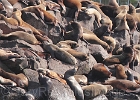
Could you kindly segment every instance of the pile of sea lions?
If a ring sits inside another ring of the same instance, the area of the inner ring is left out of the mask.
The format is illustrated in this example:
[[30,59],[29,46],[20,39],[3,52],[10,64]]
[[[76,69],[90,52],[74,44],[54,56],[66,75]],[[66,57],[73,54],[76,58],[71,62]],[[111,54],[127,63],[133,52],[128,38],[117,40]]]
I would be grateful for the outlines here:
[[[0,25],[0,41],[6,41],[21,40],[31,45],[38,46],[43,50],[38,52],[27,46],[20,47],[22,50],[27,51],[26,55],[31,57],[26,61],[29,61],[33,55],[46,61],[49,61],[49,59],[54,59],[62,62],[62,64],[73,66],[73,69],[67,70],[64,74],[60,74],[53,69],[47,68],[37,68],[37,69],[30,67],[33,70],[37,72],[39,76],[38,78],[40,86],[44,86],[48,89],[45,91],[46,95],[40,95],[45,100],[53,100],[50,95],[51,95],[53,87],[52,80],[50,79],[55,79],[61,83],[65,86],[68,85],[71,90],[72,90],[76,100],[92,100],[96,97],[101,95],[105,95],[110,92],[116,89],[129,93],[140,94],[140,74],[135,74],[135,66],[139,66],[140,60],[140,45],[133,42],[133,33],[140,30],[139,24],[140,22],[139,5],[136,7],[131,4],[127,5],[119,5],[116,0],[109,0],[109,3],[106,5],[90,0],[0,0],[0,21],[4,21],[7,26],[9,25],[13,26],[17,28],[17,30],[11,30],[8,34]],[[101,61],[87,67],[91,68],[87,74],[76,74],[80,68],[79,63],[83,62],[87,62],[92,59],[89,57],[90,53],[82,52],[84,50],[78,51],[77,49],[82,41],[87,49],[92,45],[95,44],[102,46],[102,49],[106,51],[109,56]],[[4,86],[17,87],[24,88],[28,94],[29,78],[23,72],[24,69],[21,69],[20,73],[14,72],[8,72],[1,68],[0,69],[0,84]],[[32,24],[25,21],[24,16],[28,13],[34,14],[35,17],[40,20],[46,25],[53,28],[57,26],[60,30],[59,35],[59,40],[56,44],[50,36],[48,32],[37,28]],[[0,60],[2,63],[14,58],[15,59],[23,56],[17,52],[11,51],[11,49],[7,50],[1,46],[0,51]],[[94,16],[95,21],[91,23],[97,27],[93,27],[92,30],[85,28],[78,19],[81,12],[85,14],[90,17]],[[111,34],[120,34],[121,36],[121,31],[124,31],[129,33],[131,43],[123,45],[119,43],[118,47],[116,40]],[[29,98],[30,94],[28,96],[24,95],[25,96],[21,99],[26,98],[26,100],[43,100],[36,97]],[[55,16],[55,12],[59,12],[61,16],[65,21],[61,21]],[[31,31],[20,30],[21,27],[29,29]],[[19,9],[16,5],[20,5]],[[54,14],[50,13],[51,10]],[[70,20],[66,19],[69,18]]]

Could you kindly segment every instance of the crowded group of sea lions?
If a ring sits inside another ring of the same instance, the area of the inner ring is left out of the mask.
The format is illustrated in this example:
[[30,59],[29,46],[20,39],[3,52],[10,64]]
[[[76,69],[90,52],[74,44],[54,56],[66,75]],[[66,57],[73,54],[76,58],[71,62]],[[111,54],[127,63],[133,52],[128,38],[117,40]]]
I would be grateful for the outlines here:
[[[60,97],[52,97],[52,93],[54,93],[54,87],[58,87],[53,84],[54,79],[64,86],[69,86],[70,90],[73,91],[72,94],[74,96],[71,100],[92,100],[97,97],[101,95],[105,95],[113,90],[117,90],[124,91],[124,93],[140,94],[140,72],[135,70],[136,65],[138,68],[140,61],[140,54],[139,35],[134,36],[134,33],[139,33],[140,27],[140,23],[139,2],[136,7],[130,3],[129,5],[119,5],[116,0],[109,0],[109,3],[106,5],[96,2],[92,0],[0,0],[0,47],[1,45],[0,54],[0,59],[1,63],[0,70],[0,80],[1,88],[9,87],[12,88],[19,87],[25,90],[25,95],[21,95],[19,99],[15,96],[10,98],[3,99],[5,100],[61,100]],[[31,80],[24,70],[26,69],[30,69],[36,72],[38,76],[39,86],[43,86],[46,90],[44,92],[40,91],[40,95],[36,97],[35,93],[30,93],[30,86],[34,84],[29,81]],[[59,67],[60,72],[55,71],[55,69],[51,69],[50,58],[60,63],[60,66],[53,66]],[[104,54],[95,57],[93,53],[95,49],[97,54],[101,51],[96,49],[94,45],[99,46],[108,56],[103,58]],[[36,21],[31,23],[26,20],[30,13],[33,17],[28,20],[35,19]],[[39,25],[35,25],[34,23],[38,24],[38,22],[43,23],[44,27],[48,27],[47,29],[39,28]],[[61,67],[61,65],[72,66],[72,67],[64,71]],[[86,27],[86,21],[92,19],[93,17],[94,21],[90,21],[91,27]],[[81,68],[82,63],[85,63],[85,67],[89,67],[87,73],[83,72],[84,68],[83,65]],[[10,72],[3,68],[3,63],[7,67]],[[56,17],[56,13],[59,13],[61,18]],[[118,34],[122,38],[116,38]],[[135,37],[139,38],[136,43]],[[13,70],[16,66],[18,71]],[[96,63],[89,64],[95,60]],[[46,65],[40,61],[43,61],[47,63]],[[88,15],[87,19],[83,18]],[[81,74],[78,74],[81,69]],[[0,94],[1,98],[4,96]],[[85,25],[81,24],[85,22]],[[70,100],[66,98],[64,100]],[[52,33],[55,31],[57,33]],[[128,41],[123,41],[123,39]],[[80,16],[82,16],[80,20]],[[53,29],[54,31],[50,30]]]

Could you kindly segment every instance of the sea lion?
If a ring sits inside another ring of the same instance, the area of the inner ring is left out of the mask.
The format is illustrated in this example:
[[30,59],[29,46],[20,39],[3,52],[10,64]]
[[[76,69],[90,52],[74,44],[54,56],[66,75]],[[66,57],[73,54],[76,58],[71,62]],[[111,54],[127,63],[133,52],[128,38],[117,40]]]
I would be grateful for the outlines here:
[[84,39],[83,34],[83,28],[80,23],[74,21],[70,21],[72,22],[69,22],[69,26],[71,26],[72,30],[72,31],[65,32],[64,35],[64,40],[70,40],[78,42],[79,38],[80,39],[87,43],[88,45],[88,42]]
[[107,78],[111,77],[112,74],[109,70],[107,66],[101,63],[96,63],[98,64],[94,64],[91,71],[92,72],[92,76],[96,78],[96,77],[101,78]]
[[44,41],[43,44],[43,48],[46,52],[50,53],[51,57],[54,58],[55,58],[62,61],[70,64],[75,65],[77,62],[76,58],[72,56],[72,55],[65,51],[61,49],[57,46],[53,44],[47,43],[47,41]]
[[116,79],[127,79],[127,76],[125,72],[124,66],[120,64],[115,64],[116,75]]
[[22,31],[14,31],[16,32],[12,32],[8,34],[4,34],[0,33],[0,39],[7,39],[8,40],[19,39],[23,40],[31,44],[38,45],[36,44],[40,44],[38,40],[35,38],[34,34],[30,34],[26,32]]
[[115,15],[118,15],[121,11],[127,9],[125,10],[129,11],[129,5],[121,5],[118,7],[117,8],[114,12]]
[[6,13],[7,17],[11,17],[11,16],[13,12],[13,6],[7,1],[9,0],[1,0],[1,1],[4,6],[7,13],[7,15]]
[[136,90],[136,89],[140,88],[140,85],[139,85],[136,83],[129,80],[120,79],[116,79],[116,80],[107,81],[104,83],[102,84],[106,85],[110,85],[113,86],[114,89],[118,89],[123,90],[127,92]]
[[83,89],[85,99],[83,100],[91,100],[97,96],[100,95],[105,94],[109,91],[114,89],[113,88],[111,85],[105,85],[94,83],[93,84],[85,86],[82,87],[82,91]]
[[86,85],[88,81],[86,76],[84,75],[74,75],[74,77],[79,84],[82,85]]
[[68,40],[64,40],[66,41],[61,41],[56,44],[58,47],[63,48],[74,48],[78,47],[78,43],[74,41]]
[[37,70],[38,72],[44,74],[42,75],[47,75],[48,77],[53,78],[57,80],[65,85],[67,84],[65,80],[63,78],[62,80],[62,75],[59,74],[53,71],[48,69],[43,69],[41,68]]
[[61,48],[61,49],[66,51],[72,55],[76,58],[80,59],[80,60],[84,61],[88,59],[89,59],[88,55],[82,52],[80,52],[70,48]]
[[129,65],[129,63],[131,63],[134,57],[134,51],[132,47],[130,46],[123,46],[123,50],[122,54],[118,55],[114,55],[111,57],[107,57],[109,58],[104,59],[103,63],[108,66],[108,65],[117,64],[121,64],[128,67]]
[[116,0],[109,0],[108,4],[117,8],[118,6],[119,8],[119,5]]
[[9,79],[15,82],[17,85],[18,86],[22,88],[27,88],[28,86],[28,81],[27,77],[23,74],[21,73],[16,75],[16,74],[11,73],[7,72],[2,69],[0,69],[0,76],[4,77],[5,78]]
[[[50,98],[51,93],[53,89],[53,85],[51,80],[50,79],[50,78],[45,75],[41,74],[43,73],[38,73],[39,75],[38,80],[39,78],[39,82],[41,85],[46,91],[43,92],[43,95],[42,93],[40,97],[42,97],[47,100],[51,99]],[[44,92],[45,92],[45,93],[44,94]],[[40,98],[40,100],[41,100],[41,99]]]
[[18,10],[12,13],[12,18],[16,19],[18,22],[19,26],[21,26],[29,28],[33,31],[34,35],[41,35],[42,37],[42,34],[35,28],[29,24],[22,20],[21,16],[22,14],[20,10]]
[[12,58],[17,58],[21,57],[19,54],[11,52],[12,51],[6,51],[2,49],[0,49],[0,60],[6,60]]
[[77,81],[75,79],[73,75],[74,75],[74,74],[77,70],[77,68],[73,68],[75,69],[71,69],[65,72],[64,77],[67,82],[67,83],[73,91],[76,98],[76,100],[84,100],[84,96],[83,91],[81,87]]
[[89,15],[94,15],[95,17],[96,22],[97,21],[99,28],[101,25],[100,21],[101,19],[101,15],[96,9],[92,8],[86,8],[84,12],[88,14]]
[[123,16],[125,17],[123,17],[118,25],[114,30],[115,31],[127,30],[130,34],[130,29],[127,23],[126,19],[126,15]]
[[12,18],[7,18],[2,14],[0,14],[0,20],[4,20],[7,24],[12,24],[10,25],[18,26],[18,23],[16,19]]
[[17,86],[17,84],[13,81],[9,79],[3,78],[1,75],[0,78],[0,84],[5,85]]

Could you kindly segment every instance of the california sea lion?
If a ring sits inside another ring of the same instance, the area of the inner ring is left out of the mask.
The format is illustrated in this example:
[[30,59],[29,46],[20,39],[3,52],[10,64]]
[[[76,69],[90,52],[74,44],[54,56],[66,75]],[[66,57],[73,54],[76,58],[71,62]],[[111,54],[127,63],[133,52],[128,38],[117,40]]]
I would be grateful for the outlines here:
[[63,48],[74,48],[78,47],[78,43],[74,41],[68,40],[64,40],[66,41],[61,41],[56,44],[58,47]]
[[106,65],[119,64],[121,64],[125,66],[129,66],[129,63],[131,63],[133,59],[134,55],[134,51],[132,47],[130,46],[125,46],[124,45],[122,54],[118,55],[114,55],[111,57],[104,59],[103,63]]
[[107,67],[106,65],[105,67],[105,65],[101,63],[96,63],[98,64],[94,64],[92,68],[92,72],[91,70],[92,74],[93,77],[103,78],[107,78],[111,77],[112,74]]
[[17,58],[21,57],[19,54],[11,52],[12,51],[6,51],[2,49],[0,49],[0,60],[6,60],[12,58]]
[[74,77],[79,84],[82,85],[86,85],[88,81],[86,76],[84,75],[74,75]]
[[115,80],[107,81],[104,83],[102,84],[109,85],[113,86],[113,88],[122,90],[127,91],[133,91],[139,88],[140,88],[140,84],[139,86],[137,83],[127,80],[121,79],[117,79]]
[[77,70],[77,68],[73,68],[75,69],[71,69],[65,72],[64,77],[66,79],[67,83],[73,91],[76,98],[76,100],[84,100],[84,96],[83,91],[81,87],[77,81],[75,79],[73,75],[74,75],[74,74]]
[[117,8],[114,12],[114,14],[118,15],[121,11],[127,9],[125,10],[129,11],[129,5],[121,5],[118,7]]
[[124,66],[120,64],[116,64],[115,66],[116,72],[116,78],[119,79],[127,79],[127,76],[125,72]]
[[38,68],[38,72],[44,74],[42,75],[47,75],[48,77],[53,78],[59,81],[65,85],[67,84],[65,80],[63,79],[62,79],[61,75],[55,72],[48,69],[44,69],[40,68],[39,70]]
[[16,19],[12,18],[7,18],[2,14],[0,14],[0,20],[4,20],[7,24],[11,24],[12,25],[18,26],[18,23]]
[[97,21],[99,28],[101,25],[100,21],[101,19],[101,15],[96,9],[92,8],[87,8],[85,9],[85,13],[87,13],[89,15],[95,15],[95,20]]
[[108,4],[117,8],[118,6],[119,8],[119,5],[116,0],[109,0],[109,3]]
[[11,73],[7,72],[2,69],[0,69],[0,75],[5,78],[9,79],[15,82],[17,85],[18,86],[22,88],[27,88],[28,86],[28,81],[27,77],[23,74],[21,73],[16,75],[16,74]]
[[5,85],[17,86],[17,84],[13,81],[9,79],[3,78],[1,75],[0,78],[0,84]]
[[6,0],[1,0],[1,1],[5,8],[7,13],[7,17],[11,17],[11,16],[13,12],[13,6]]
[[0,33],[0,39],[9,39],[7,40],[11,39],[9,40],[13,39],[11,40],[16,39],[20,39],[25,41],[31,44],[35,44],[33,45],[39,44],[39,41],[35,38],[34,34],[30,34],[26,32],[22,31],[14,31],[16,32],[12,32],[8,34],[4,34]]
[[31,29],[35,35],[41,35],[42,37],[42,35],[39,31],[29,24],[23,21],[21,17],[22,14],[20,10],[18,10],[12,13],[12,18],[16,19],[18,22],[19,26],[21,26],[26,27]]
[[48,43],[45,41],[44,40],[43,47],[45,50],[47,52],[51,54],[51,56],[57,59],[65,62],[70,64],[75,65],[77,62],[76,58],[72,56],[72,55],[65,51],[61,49],[57,46],[53,44]]
[[115,31],[127,30],[130,34],[130,29],[127,23],[126,19],[126,15],[123,16],[125,17],[123,17],[118,25],[114,30]]
[[114,89],[113,88],[111,85],[105,85],[94,83],[93,84],[85,86],[82,87],[82,91],[83,89],[85,99],[83,100],[90,100],[94,98],[99,95],[105,94],[109,91]]
[[77,58],[83,61],[88,59],[89,58],[88,55],[82,52],[80,52],[70,48],[61,48],[61,49],[66,51],[72,55],[76,58]]

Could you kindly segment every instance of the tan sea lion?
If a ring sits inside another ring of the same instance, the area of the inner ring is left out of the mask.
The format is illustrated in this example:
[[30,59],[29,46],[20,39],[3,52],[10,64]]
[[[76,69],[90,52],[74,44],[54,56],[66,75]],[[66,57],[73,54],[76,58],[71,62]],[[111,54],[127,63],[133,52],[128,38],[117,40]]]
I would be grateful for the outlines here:
[[0,50],[0,60],[6,60],[12,58],[17,58],[21,57],[19,54],[11,52],[12,51],[8,51],[1,49]]
[[18,23],[16,19],[12,18],[7,18],[2,14],[0,14],[0,20],[4,20],[7,24],[11,24],[12,25],[18,26]]
[[74,75],[74,77],[79,84],[82,85],[86,85],[88,81],[86,76],[84,75]]
[[76,58],[77,58],[83,61],[89,59],[88,55],[82,52],[80,52],[70,48],[61,48],[61,49],[66,51],[72,55]]
[[119,8],[119,5],[116,0],[109,0],[108,4],[117,8],[118,6]]
[[26,32],[22,31],[14,31],[16,32],[12,32],[8,34],[4,34],[0,33],[0,39],[5,39],[9,40],[13,39],[11,40],[16,39],[20,39],[25,41],[31,44],[37,45],[35,44],[40,44],[38,40],[35,38],[34,34],[30,34]]
[[9,79],[15,82],[17,85],[18,86],[22,88],[27,88],[28,86],[28,81],[27,77],[23,74],[21,73],[16,75],[16,74],[11,73],[7,72],[2,69],[0,69],[0,76],[4,77],[5,78]]
[[118,15],[121,11],[127,9],[125,10],[129,11],[129,5],[121,5],[118,7],[117,8],[114,12],[114,14]]
[[34,35],[41,35],[42,37],[42,34],[35,28],[29,24],[23,21],[21,17],[22,14],[20,10],[16,10],[18,11],[13,12],[12,17],[13,18],[17,20],[19,24],[19,26],[21,26],[29,28],[33,31]]
[[105,85],[94,83],[93,84],[85,86],[82,87],[82,88],[84,95],[85,99],[83,100],[90,100],[94,98],[99,95],[105,94],[109,91],[114,89],[113,88],[111,85]]
[[55,58],[64,62],[74,65],[76,65],[77,61],[76,58],[67,52],[61,49],[57,46],[53,44],[49,43],[46,42],[48,41],[44,41],[43,44],[43,49],[48,53],[50,53],[51,57],[54,58]]
[[0,84],[5,85],[17,86],[17,84],[13,81],[9,79],[3,78],[1,75],[0,78]]
[[62,75],[59,74],[53,71],[48,69],[43,69],[41,68],[37,70],[38,72],[43,74],[44,75],[49,76],[47,77],[53,78],[59,81],[65,85],[68,83],[63,79],[61,78],[63,78]]
[[66,41],[61,41],[56,44],[58,47],[63,48],[74,48],[78,47],[78,43],[74,41],[68,40],[64,40]]
[[116,78],[119,79],[127,79],[127,76],[125,72],[124,66],[120,64],[115,64],[116,74]]
[[123,90],[129,92],[129,91],[133,91],[139,88],[140,88],[140,84],[139,86],[137,83],[127,80],[121,79],[117,79],[115,80],[107,81],[104,83],[102,84],[106,85],[110,85],[113,86],[114,89],[118,89]]

